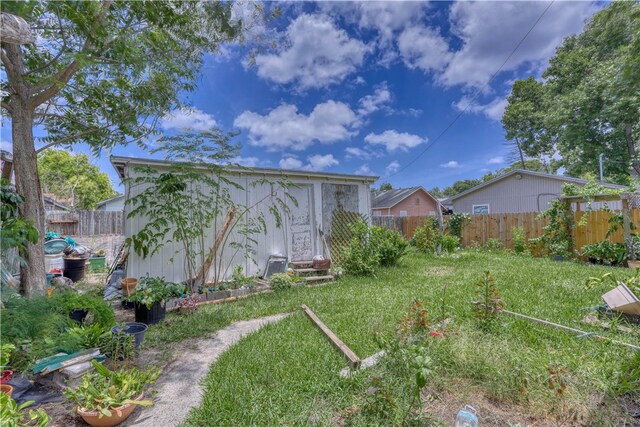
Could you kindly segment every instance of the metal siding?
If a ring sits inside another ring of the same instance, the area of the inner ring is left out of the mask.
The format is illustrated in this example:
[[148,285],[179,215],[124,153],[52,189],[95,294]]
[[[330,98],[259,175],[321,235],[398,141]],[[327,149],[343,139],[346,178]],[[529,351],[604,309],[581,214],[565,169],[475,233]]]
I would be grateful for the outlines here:
[[[276,227],[276,220],[266,209],[270,202],[266,200],[253,209],[264,209],[268,233],[256,236],[257,243],[255,257],[257,265],[240,253],[233,256],[234,250],[227,248],[223,256],[222,266],[228,266],[228,276],[232,271],[234,265],[240,264],[245,265],[247,275],[262,274],[269,255],[280,254],[289,256],[289,241],[290,236],[289,225],[290,219],[282,211],[283,223],[280,228]],[[130,251],[126,272],[128,277],[159,276],[172,281],[181,281],[186,280],[183,267],[184,262],[180,242],[165,245],[156,255],[144,259]],[[245,188],[242,190],[231,188],[232,199],[237,204],[251,206],[271,194],[271,186],[265,184],[253,185],[259,178],[234,175],[233,179]],[[321,184],[327,182],[341,184],[345,182],[311,177],[307,179],[296,179],[291,181],[298,184],[313,184],[312,210],[316,226],[322,223],[324,212],[322,212],[322,193]],[[370,191],[368,183],[358,184],[359,213],[369,216],[370,211]],[[125,207],[125,238],[138,232],[143,226],[145,219],[140,217],[126,218],[127,211],[131,208]],[[130,198],[142,192],[142,187],[130,188],[127,183],[125,194]],[[206,231],[206,245],[211,246],[215,239],[215,227]],[[315,232],[315,251],[321,253],[322,245],[319,233]],[[217,228],[221,227],[227,215],[223,215],[217,222]],[[134,175],[134,170],[128,165],[124,173]],[[238,232],[234,231],[229,241],[240,238]],[[210,281],[213,277],[213,267],[207,276]],[[284,196],[283,191],[279,189],[280,197]],[[168,262],[173,256],[173,262]]]
[[563,182],[555,179],[522,174],[522,179],[517,179],[516,174],[453,201],[453,211],[472,213],[472,205],[490,204],[490,213],[536,212],[545,210],[549,201],[555,198],[562,193]]

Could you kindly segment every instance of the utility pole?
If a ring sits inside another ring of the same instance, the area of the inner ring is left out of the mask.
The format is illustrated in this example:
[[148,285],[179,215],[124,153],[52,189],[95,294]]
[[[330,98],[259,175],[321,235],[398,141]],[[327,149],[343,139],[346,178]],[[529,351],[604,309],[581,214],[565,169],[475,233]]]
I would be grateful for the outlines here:
[[599,156],[599,165],[600,179],[600,183],[602,184],[604,183],[603,170],[603,163],[604,153],[601,153]]

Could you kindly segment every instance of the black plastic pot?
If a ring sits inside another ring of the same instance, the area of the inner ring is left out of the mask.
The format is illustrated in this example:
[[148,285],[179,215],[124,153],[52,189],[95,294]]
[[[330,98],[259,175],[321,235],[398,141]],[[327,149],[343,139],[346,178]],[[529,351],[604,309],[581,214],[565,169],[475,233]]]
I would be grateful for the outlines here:
[[133,302],[122,300],[121,304],[124,309],[130,309],[135,308],[135,303]]
[[142,323],[134,322],[127,322],[122,330],[120,328],[118,325],[114,326],[111,330],[112,333],[116,335],[123,334],[133,335],[136,354],[138,354],[140,344],[143,342],[145,333],[148,328],[148,325]]
[[136,322],[140,322],[149,325],[158,323],[164,319],[166,314],[166,306],[164,302],[157,302],[152,305],[150,309],[145,305],[140,303],[135,303],[135,318]]
[[88,314],[88,310],[82,309],[72,309],[69,314],[69,318],[73,321],[78,324],[81,324],[84,320]]
[[64,262],[63,275],[68,278],[75,282],[79,281],[83,279],[85,275],[85,264],[87,260],[86,258],[64,258]]

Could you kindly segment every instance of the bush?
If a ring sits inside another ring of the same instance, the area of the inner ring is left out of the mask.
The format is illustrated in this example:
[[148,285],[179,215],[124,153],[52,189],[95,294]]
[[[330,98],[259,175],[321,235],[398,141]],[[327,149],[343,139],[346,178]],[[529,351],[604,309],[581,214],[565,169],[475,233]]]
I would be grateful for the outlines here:
[[433,253],[438,245],[442,243],[442,239],[443,237],[438,222],[437,218],[428,218],[426,223],[422,226],[416,229],[411,243],[417,249],[422,252],[429,253]]
[[285,273],[274,273],[269,279],[269,286],[274,290],[279,290],[288,289],[294,286],[294,279],[289,274]]
[[522,227],[512,227],[511,231],[512,235],[512,239],[514,246],[514,251],[517,253],[524,253],[527,248],[527,243],[525,229]]
[[489,250],[499,250],[503,249],[503,245],[502,241],[496,238],[491,238],[487,240],[485,244],[485,248]]
[[442,238],[442,244],[441,246],[443,251],[449,253],[454,252],[460,245],[460,239],[457,237],[449,235],[444,235]]
[[456,212],[451,214],[449,218],[448,224],[451,231],[452,235],[462,240],[462,233],[465,225],[469,224],[471,221],[471,217],[468,213],[460,212]]
[[402,256],[405,254],[408,244],[400,234],[396,231],[375,226],[370,227],[363,221],[358,221],[350,225],[352,234],[352,238],[348,246],[344,249],[342,259],[342,266],[348,274],[359,275],[374,275],[377,267],[381,266],[386,267],[396,265]]

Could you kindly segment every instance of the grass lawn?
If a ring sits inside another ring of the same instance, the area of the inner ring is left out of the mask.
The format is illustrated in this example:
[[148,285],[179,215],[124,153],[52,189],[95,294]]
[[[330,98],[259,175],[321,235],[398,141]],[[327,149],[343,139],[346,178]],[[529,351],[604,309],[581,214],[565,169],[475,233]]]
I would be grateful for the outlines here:
[[[367,391],[373,375],[390,376],[384,370],[388,363],[350,379],[339,379],[338,372],[347,364],[298,308],[305,303],[362,359],[380,350],[375,337],[376,331],[391,336],[414,297],[421,299],[434,316],[439,315],[443,285],[447,284],[448,317],[453,319],[453,334],[426,344],[433,361],[433,375],[430,385],[423,394],[423,402],[429,416],[446,418],[445,426],[451,424],[450,416],[466,402],[509,412],[491,424],[492,414],[481,413],[481,425],[508,425],[504,421],[537,419],[540,425],[559,425],[560,421],[578,425],[616,425],[621,421],[612,412],[632,399],[620,397],[619,372],[640,361],[635,352],[612,344],[575,336],[544,326],[502,315],[496,327],[489,331],[482,330],[473,316],[470,303],[475,297],[475,282],[488,269],[494,277],[507,309],[640,345],[640,338],[636,335],[608,332],[581,322],[590,307],[601,303],[600,297],[608,286],[585,290],[585,278],[602,274],[612,269],[569,262],[557,262],[500,252],[463,251],[453,256],[439,258],[416,254],[406,255],[400,266],[380,270],[377,278],[344,277],[335,285],[316,288],[299,288],[266,294],[227,304],[203,306],[192,316],[169,315],[166,321],[149,329],[146,344],[155,347],[212,332],[234,321],[284,312],[295,314],[244,339],[220,358],[205,381],[205,395],[202,405],[191,413],[188,425],[372,425],[399,424],[401,409],[410,396],[410,371],[406,381],[391,377],[387,386],[393,397],[390,412],[371,403]],[[567,371],[562,376],[567,385],[562,396],[548,389],[550,363]],[[438,409],[452,405],[446,413]]]

